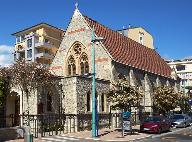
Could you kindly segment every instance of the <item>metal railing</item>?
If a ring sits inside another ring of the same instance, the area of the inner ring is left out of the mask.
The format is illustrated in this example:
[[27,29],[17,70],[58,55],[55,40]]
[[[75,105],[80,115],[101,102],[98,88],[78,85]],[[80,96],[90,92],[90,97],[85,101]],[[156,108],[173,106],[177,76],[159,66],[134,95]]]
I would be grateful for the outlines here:
[[[23,115],[17,116],[17,120],[16,122],[16,117],[13,115],[8,116],[5,118],[1,118],[0,116],[0,122],[5,122],[5,121],[2,121],[6,119],[6,123],[1,126],[2,127],[7,127],[5,126],[9,120],[10,125],[8,126],[18,126],[18,123],[20,123],[20,127],[25,126],[30,126],[31,130],[31,134],[32,133],[34,137],[41,137],[54,135],[58,135],[62,134],[75,132],[87,130],[91,130],[92,117],[91,113],[89,114],[50,114],[30,115]],[[98,127],[99,129],[104,128],[121,128],[122,119],[121,117],[121,113],[100,113],[102,114],[98,114]],[[140,123],[139,119],[142,119],[148,115],[144,115],[140,116],[135,112],[133,112],[131,116],[132,124],[135,125]],[[19,120],[20,122],[17,121]]]

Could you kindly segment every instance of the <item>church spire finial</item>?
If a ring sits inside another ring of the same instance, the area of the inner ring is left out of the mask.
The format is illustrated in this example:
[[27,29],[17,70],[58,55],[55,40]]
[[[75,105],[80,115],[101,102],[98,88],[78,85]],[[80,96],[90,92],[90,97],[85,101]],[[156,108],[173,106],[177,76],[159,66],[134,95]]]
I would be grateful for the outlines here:
[[78,2],[75,3],[75,8],[78,9]]

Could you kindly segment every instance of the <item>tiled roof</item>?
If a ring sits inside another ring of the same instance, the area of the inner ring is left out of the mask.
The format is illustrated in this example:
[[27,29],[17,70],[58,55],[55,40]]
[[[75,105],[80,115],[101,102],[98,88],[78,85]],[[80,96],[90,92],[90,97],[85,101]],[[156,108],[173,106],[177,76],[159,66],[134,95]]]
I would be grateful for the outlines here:
[[93,20],[86,16],[84,16],[85,20],[86,20],[90,27],[95,29],[95,34],[100,37],[102,37],[106,40],[102,41],[102,42],[105,47],[111,55],[112,56],[114,61],[137,68],[143,70],[163,76],[170,77],[171,77],[171,69],[168,64],[164,61],[156,51],[147,47],[146,47],[135,41],[122,35],[121,34],[106,27],[98,23],[97,21]]

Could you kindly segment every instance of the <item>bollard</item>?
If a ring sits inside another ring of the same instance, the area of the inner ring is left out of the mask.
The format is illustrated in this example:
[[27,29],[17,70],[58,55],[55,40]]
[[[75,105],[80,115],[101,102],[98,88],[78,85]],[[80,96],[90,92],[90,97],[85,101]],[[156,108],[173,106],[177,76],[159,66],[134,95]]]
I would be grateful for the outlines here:
[[31,134],[30,127],[29,126],[25,126],[24,129],[24,142],[33,142],[33,135]]
[[24,142],[33,142],[33,134],[24,134]]

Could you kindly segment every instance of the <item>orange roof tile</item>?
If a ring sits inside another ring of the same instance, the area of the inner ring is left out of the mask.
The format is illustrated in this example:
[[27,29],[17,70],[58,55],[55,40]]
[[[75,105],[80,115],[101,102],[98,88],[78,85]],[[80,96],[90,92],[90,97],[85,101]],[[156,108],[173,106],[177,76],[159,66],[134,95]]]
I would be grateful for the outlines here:
[[95,34],[100,37],[102,37],[106,40],[102,41],[102,42],[106,48],[113,58],[114,61],[140,69],[153,73],[157,74],[162,76],[171,77],[171,69],[169,66],[154,49],[151,49],[131,39],[126,37],[123,35],[104,26],[100,24],[96,21],[86,16],[84,16],[85,20],[86,20],[90,27],[95,29]]

